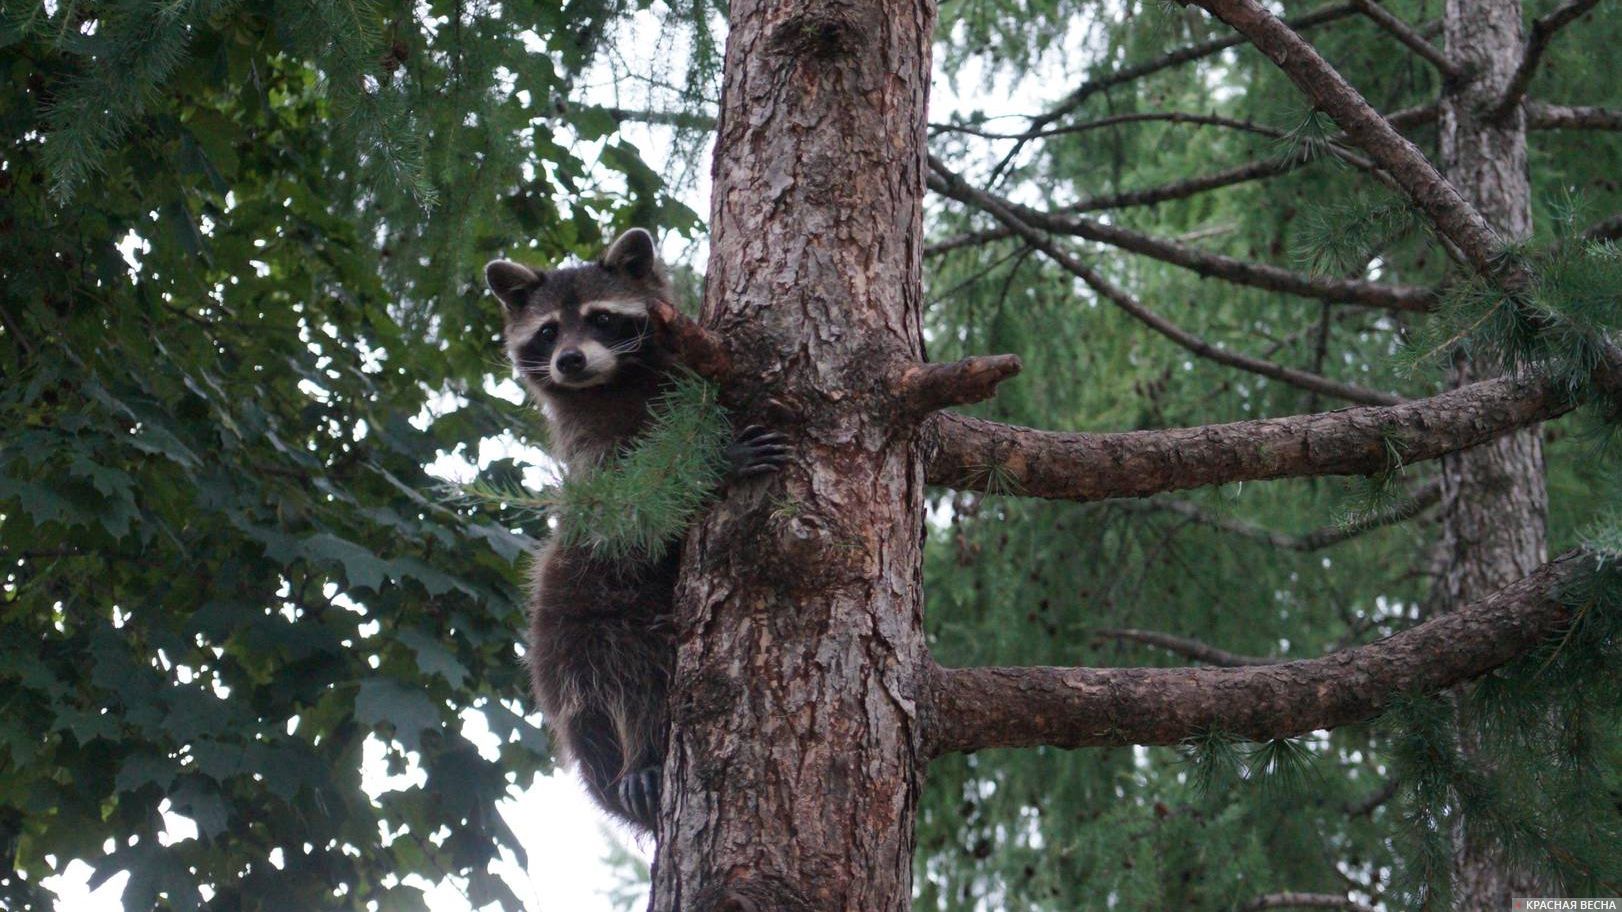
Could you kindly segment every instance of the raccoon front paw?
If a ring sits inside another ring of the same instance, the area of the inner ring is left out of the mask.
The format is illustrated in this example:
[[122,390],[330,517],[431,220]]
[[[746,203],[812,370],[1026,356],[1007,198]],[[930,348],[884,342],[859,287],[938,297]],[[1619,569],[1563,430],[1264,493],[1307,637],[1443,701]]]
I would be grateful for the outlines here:
[[735,477],[747,479],[774,472],[787,463],[790,451],[784,435],[761,426],[752,425],[740,432],[726,450]]
[[658,816],[661,772],[659,766],[650,766],[626,775],[617,785],[618,799],[621,809],[631,818],[651,828]]

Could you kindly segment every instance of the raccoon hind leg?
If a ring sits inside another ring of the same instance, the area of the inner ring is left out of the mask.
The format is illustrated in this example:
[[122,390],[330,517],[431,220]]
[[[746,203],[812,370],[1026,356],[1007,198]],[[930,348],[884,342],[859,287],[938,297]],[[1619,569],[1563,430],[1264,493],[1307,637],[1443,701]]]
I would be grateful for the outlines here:
[[642,756],[627,759],[613,724],[605,714],[587,713],[573,719],[567,727],[569,750],[589,794],[604,810],[644,830],[652,830],[658,815],[660,767],[653,758]]

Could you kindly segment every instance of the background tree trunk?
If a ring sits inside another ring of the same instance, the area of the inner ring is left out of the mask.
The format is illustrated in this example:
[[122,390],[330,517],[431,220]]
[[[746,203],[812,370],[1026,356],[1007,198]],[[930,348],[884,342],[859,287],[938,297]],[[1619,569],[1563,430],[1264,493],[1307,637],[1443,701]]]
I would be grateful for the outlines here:
[[[1525,115],[1519,106],[1495,122],[1488,114],[1514,74],[1523,54],[1522,15],[1520,0],[1448,0],[1443,18],[1447,54],[1475,78],[1443,88],[1440,111],[1440,152],[1447,178],[1510,243],[1531,236],[1532,228]],[[1442,524],[1431,610],[1450,611],[1527,575],[1547,559],[1547,502],[1540,428],[1535,426],[1441,460]],[[1513,895],[1542,895],[1547,889],[1513,870],[1493,844],[1471,840],[1461,828],[1456,835],[1454,862],[1454,904],[1461,909],[1508,908]],[[1488,369],[1482,364],[1460,360],[1451,374],[1454,385],[1464,385]],[[1472,757],[1479,752],[1468,736],[1461,746]]]
[[771,0],[732,4],[716,153],[705,322],[730,343],[742,394],[770,393],[737,405],[742,417],[790,432],[801,461],[774,480],[737,487],[689,537],[678,603],[680,646],[652,909],[748,909],[895,912],[909,908],[919,753],[916,707],[927,663],[920,609],[923,470],[915,451],[916,422],[899,410],[895,383],[907,366],[921,360],[921,239],[924,129],[934,5],[926,0],[850,4]]

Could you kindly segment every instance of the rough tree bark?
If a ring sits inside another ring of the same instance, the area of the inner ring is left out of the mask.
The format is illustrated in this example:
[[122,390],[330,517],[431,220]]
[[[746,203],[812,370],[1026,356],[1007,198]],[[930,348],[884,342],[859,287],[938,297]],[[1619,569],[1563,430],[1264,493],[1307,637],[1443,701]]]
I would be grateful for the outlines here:
[[[1444,11],[1445,47],[1450,58],[1461,63],[1474,78],[1444,85],[1440,108],[1440,152],[1445,175],[1508,242],[1529,237],[1533,229],[1527,155],[1526,116],[1518,103],[1496,118],[1493,110],[1523,60],[1521,0],[1447,0]],[[1441,533],[1436,552],[1437,573],[1429,607],[1433,612],[1449,612],[1527,575],[1546,559],[1547,500],[1540,429],[1534,426],[1441,459]],[[1462,827],[1454,836],[1454,904],[1463,909],[1509,908],[1511,896],[1548,895],[1548,887],[1514,870],[1494,845],[1470,838]],[[1491,371],[1490,365],[1459,361],[1451,373],[1454,386],[1462,386]],[[1468,736],[1461,745],[1468,754],[1476,753]]]
[[679,653],[652,906],[657,912],[733,909],[899,912],[909,907],[919,745],[915,710],[927,663],[920,609],[923,468],[911,443],[922,416],[906,406],[931,402],[929,372],[910,371],[922,358],[921,309],[923,150],[934,4],[928,0],[865,2],[756,0],[732,3],[715,162],[705,323],[727,341],[736,371],[776,401],[740,403],[742,416],[792,433],[799,463],[777,479],[736,489],[689,537],[678,595]]
[[[736,487],[688,537],[676,602],[679,645],[651,908],[656,912],[734,910],[901,912],[909,907],[918,776],[932,755],[999,745],[1168,743],[1212,727],[1265,740],[1366,718],[1407,687],[1434,691],[1484,673],[1544,639],[1568,618],[1561,587],[1592,569],[1592,557],[1575,553],[1543,566],[1541,460],[1534,432],[1449,460],[1448,570],[1438,596],[1460,608],[1400,636],[1316,660],[1227,669],[938,669],[921,629],[923,487],[928,482],[1032,496],[1078,499],[1130,496],[1243,479],[1384,471],[1397,462],[1433,459],[1564,413],[1572,404],[1540,380],[1486,380],[1422,401],[1212,427],[1095,435],[1040,431],[930,412],[987,397],[1019,364],[1008,356],[926,365],[921,335],[921,205],[926,169],[924,134],[934,8],[932,0],[739,0],[732,5],[714,171],[705,329],[666,308],[655,315],[686,362],[724,383],[740,418],[790,431],[798,461],[779,478]],[[1451,91],[1441,110],[1445,151],[1463,195],[1295,33],[1251,0],[1192,0],[1240,29],[1404,189],[1470,266],[1494,273],[1500,231],[1515,237],[1527,229],[1523,108],[1488,122],[1519,49],[1517,0],[1493,0],[1495,16],[1479,22],[1450,0],[1449,43],[1485,54],[1454,58],[1485,75]],[[1622,360],[1614,352],[1597,377],[1604,388],[1622,384]]]

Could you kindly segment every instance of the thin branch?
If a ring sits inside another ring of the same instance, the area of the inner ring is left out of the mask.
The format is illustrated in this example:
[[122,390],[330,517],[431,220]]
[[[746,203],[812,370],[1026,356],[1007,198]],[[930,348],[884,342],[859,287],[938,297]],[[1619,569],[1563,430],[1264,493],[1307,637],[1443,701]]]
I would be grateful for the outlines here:
[[1124,500],[1117,505],[1131,510],[1169,512],[1203,525],[1229,532],[1279,549],[1310,553],[1342,543],[1377,529],[1399,524],[1415,517],[1440,500],[1441,490],[1439,481],[1432,480],[1417,488],[1412,495],[1389,507],[1349,521],[1321,527],[1302,534],[1284,533],[1213,512],[1191,501],[1166,499],[1140,501]]
[[1297,170],[1316,159],[1300,156],[1271,156],[1206,174],[1152,187],[1095,195],[1066,207],[1067,211],[1081,212],[1106,210],[1149,205],[1190,197],[1206,191],[1281,175]]
[[1599,0],[1570,0],[1550,13],[1535,20],[1521,60],[1502,94],[1488,115],[1488,120],[1501,121],[1509,117],[1520,105],[1539,64],[1553,37],[1558,31],[1586,13],[1598,4]]
[[1110,245],[1191,270],[1204,277],[1214,277],[1239,284],[1339,303],[1352,303],[1394,310],[1427,310],[1435,298],[1431,289],[1308,275],[1257,262],[1241,260],[1081,216],[1044,212],[1015,204],[973,187],[932,156],[928,186],[938,193],[989,213],[1006,227],[1040,249],[1048,242],[1039,235],[1035,241],[1010,220],[1016,221],[1032,229],[1070,235]]
[[1390,779],[1377,789],[1356,801],[1348,802],[1344,807],[1346,814],[1353,817],[1367,816],[1394,797],[1398,789],[1398,782],[1394,779]]
[[1477,210],[1436,169],[1412,142],[1406,139],[1361,96],[1317,51],[1289,26],[1272,15],[1255,0],[1191,0],[1248,37],[1321,110],[1328,114],[1358,147],[1366,152],[1382,167],[1480,274],[1495,275],[1503,241]]
[[662,111],[616,108],[604,109],[617,124],[628,122],[667,126],[696,130],[714,130],[716,123],[715,119],[711,114],[681,111]]
[[947,195],[966,200],[978,205],[1060,266],[1079,278],[1098,294],[1165,337],[1195,354],[1215,362],[1281,381],[1299,388],[1362,404],[1393,404],[1401,399],[1390,394],[1363,388],[1217,347],[1150,310],[1130,294],[1053,243],[1010,211],[1010,204],[967,186],[931,158],[937,173],[930,175],[930,184]]
[[[1021,137],[991,172],[993,181],[1020,152],[1027,141],[1039,135],[1049,125],[1080,107],[1091,96],[1115,86],[1134,81],[1159,71],[1207,57],[1243,43],[1241,38],[1225,37],[1179,48],[1158,57],[1088,80],[1064,97],[1047,113],[1031,118],[1027,134]],[[1348,3],[1320,8],[1289,21],[1295,29],[1306,29],[1355,14],[1356,8]]]
[[1527,124],[1528,129],[1543,130],[1589,130],[1622,131],[1622,110],[1592,106],[1569,106],[1553,105],[1535,101],[1525,102],[1528,115]]
[[1446,55],[1444,51],[1433,44],[1419,31],[1409,26],[1374,0],[1353,0],[1353,4],[1368,18],[1434,66],[1447,82],[1457,82],[1462,80],[1465,74],[1464,69]]
[[1003,747],[1061,747],[1175,744],[1205,732],[1219,731],[1260,742],[1368,720],[1401,693],[1431,693],[1481,676],[1545,641],[1571,618],[1561,594],[1565,587],[1595,566],[1596,558],[1583,552],[1567,552],[1522,579],[1478,601],[1377,642],[1310,660],[1234,668],[937,668],[920,706],[928,755]]
[[1273,658],[1240,655],[1208,645],[1200,641],[1155,631],[1114,628],[1103,628],[1092,631],[1095,636],[1131,641],[1159,648],[1183,657],[1217,667],[1240,667],[1261,665],[1282,664],[1285,660]]
[[968,404],[985,400],[995,395],[997,385],[1018,373],[1022,366],[1020,359],[1012,354],[972,357],[953,362],[915,364],[906,369],[898,380],[899,397],[904,407],[915,414],[934,411],[954,405]]
[[1260,896],[1248,902],[1241,908],[1243,912],[1261,912],[1261,910],[1295,908],[1322,908],[1346,910],[1350,912],[1376,912],[1372,908],[1339,894],[1327,894],[1286,891]]
[[1250,121],[1213,115],[1184,112],[1143,112],[1117,115],[1073,125],[1035,132],[999,133],[966,124],[931,124],[930,129],[934,133],[950,132],[990,139],[1017,139],[1026,140],[1087,132],[1131,123],[1158,122],[1222,127],[1278,139],[1287,135],[1287,131]]
[[[1095,195],[1064,207],[1067,212],[1090,212],[1151,205],[1186,198],[1212,190],[1290,173],[1320,159],[1307,156],[1267,156],[1207,174],[1150,187]],[[966,234],[926,247],[925,256],[930,257],[968,246],[973,246],[1013,236],[1013,232],[1005,227]],[[1436,119],[1438,109],[1434,104],[1398,110],[1387,116],[1397,129],[1406,129],[1432,122]]]
[[[1071,433],[1037,430],[949,413],[938,414],[925,427],[927,482],[959,489],[1078,501],[1133,497],[1252,480],[1333,475],[1367,475],[1388,472],[1486,442],[1511,431],[1564,415],[1578,405],[1564,385],[1543,378],[1507,377],[1479,382],[1394,406],[1353,408],[1324,413],[1183,428],[1109,433]],[[1596,375],[1596,386],[1622,396],[1622,360],[1613,353]]]

